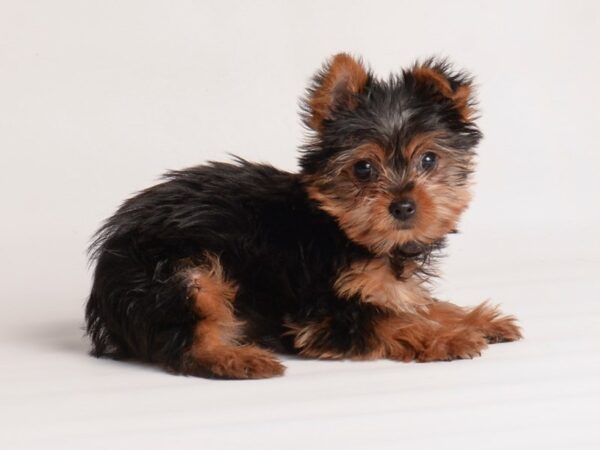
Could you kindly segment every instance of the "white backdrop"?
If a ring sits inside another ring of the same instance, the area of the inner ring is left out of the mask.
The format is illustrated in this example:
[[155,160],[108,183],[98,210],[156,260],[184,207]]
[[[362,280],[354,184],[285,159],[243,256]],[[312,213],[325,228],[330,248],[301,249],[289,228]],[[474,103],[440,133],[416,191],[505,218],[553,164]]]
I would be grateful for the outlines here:
[[[429,1],[176,1],[0,1],[0,212],[1,331],[2,349],[6,392],[28,372],[27,385],[40,387],[28,410],[46,411],[35,400],[50,405],[45,383],[33,375],[48,370],[58,379],[69,378],[69,363],[93,374],[97,363],[85,356],[86,344],[81,338],[82,306],[91,280],[84,251],[94,230],[128,195],[155,182],[162,172],[213,160],[228,160],[227,152],[292,170],[296,169],[295,150],[304,137],[298,116],[298,100],[310,76],[330,54],[345,50],[361,56],[382,76],[430,55],[445,56],[477,76],[484,137],[481,146],[475,200],[463,222],[463,234],[453,239],[440,292],[468,304],[491,295],[522,318],[533,336],[553,334],[538,321],[549,315],[558,320],[566,310],[580,314],[564,333],[598,329],[599,310],[596,305],[600,215],[598,178],[600,159],[598,136],[600,93],[600,5],[593,1]],[[61,427],[57,424],[12,438],[12,449],[25,435],[30,445],[39,445],[47,435],[59,439]],[[59,341],[60,345],[46,348],[54,357],[39,368],[41,341]],[[318,366],[291,360],[289,377]],[[513,346],[526,355],[540,348],[533,339]],[[123,365],[109,366],[114,378],[133,369]],[[146,375],[147,370],[130,375],[133,386]],[[160,383],[181,382],[160,373]],[[597,358],[599,348],[583,346]],[[522,286],[535,278],[539,285]],[[569,279],[573,285],[552,284]],[[587,343],[592,335],[577,335]],[[18,346],[25,341],[30,353]],[[598,363],[589,372],[598,375]],[[555,308],[546,315],[546,304]]]

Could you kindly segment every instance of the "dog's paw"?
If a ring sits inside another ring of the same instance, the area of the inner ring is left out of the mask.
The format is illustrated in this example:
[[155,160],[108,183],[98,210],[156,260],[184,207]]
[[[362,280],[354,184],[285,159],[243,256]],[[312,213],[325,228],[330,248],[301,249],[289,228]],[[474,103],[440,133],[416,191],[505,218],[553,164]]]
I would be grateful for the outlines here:
[[218,377],[238,379],[253,379],[268,378],[284,374],[285,367],[275,358],[271,352],[255,347],[249,346],[239,348],[225,353],[219,357],[217,361],[210,368],[211,372]]
[[512,316],[501,316],[491,322],[489,327],[485,333],[486,337],[490,343],[496,343],[516,341],[522,338],[521,328],[516,323],[517,319]]
[[485,335],[478,330],[472,328],[462,327],[434,337],[428,344],[424,350],[417,355],[417,360],[421,362],[438,361],[446,361],[458,359],[470,359],[481,355],[482,350],[487,347],[487,341]]
[[489,343],[493,343],[508,342],[518,340],[522,338],[521,328],[517,325],[517,320],[514,316],[506,315],[502,315],[498,308],[490,305],[486,302],[472,309],[465,318],[465,323],[477,328],[484,334]]
[[255,379],[268,378],[283,375],[285,367],[271,352],[254,346],[248,345],[249,346],[229,347],[223,347],[216,349],[211,349],[211,352],[203,354],[201,350],[199,356],[194,356],[188,355],[183,373],[188,375],[209,376],[226,379]]

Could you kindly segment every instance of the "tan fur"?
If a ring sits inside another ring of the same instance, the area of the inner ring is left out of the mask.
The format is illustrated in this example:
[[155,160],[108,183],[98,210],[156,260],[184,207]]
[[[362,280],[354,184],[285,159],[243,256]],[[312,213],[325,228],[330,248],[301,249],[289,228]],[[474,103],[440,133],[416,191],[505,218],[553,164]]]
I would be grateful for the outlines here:
[[429,67],[418,67],[413,70],[413,74],[418,81],[423,82],[432,83],[436,86],[440,93],[454,102],[456,108],[462,116],[463,120],[467,121],[471,119],[474,112],[473,108],[469,104],[469,99],[472,94],[472,88],[468,85],[459,86],[456,90],[452,90],[449,81],[440,73]]
[[458,221],[461,215],[468,206],[472,197],[467,186],[450,188],[434,183],[422,183],[416,182],[413,192],[413,196],[418,206],[418,213],[414,228],[411,230],[415,239],[419,239],[426,242],[444,236],[457,227]]
[[428,133],[425,133],[414,136],[408,143],[403,151],[404,156],[409,160],[415,160],[417,155],[433,149],[437,147],[436,143],[437,139],[444,136],[444,133],[438,132],[432,132]]
[[477,330],[484,334],[487,340],[492,343],[499,342],[504,342],[517,340],[523,338],[520,329],[516,323],[516,317],[510,316],[502,315],[498,308],[485,302],[473,308],[461,307],[448,302],[437,302],[430,305],[425,311],[425,316],[433,320],[450,324],[461,324]]
[[324,77],[322,83],[309,99],[309,104],[311,111],[310,125],[315,130],[321,130],[323,120],[329,118],[333,107],[339,102],[347,103],[343,106],[352,107],[353,102],[352,95],[360,92],[366,84],[368,75],[364,67],[349,55],[344,53],[341,53],[334,56],[326,68]]
[[403,361],[416,360],[420,362],[437,361],[472,358],[480,355],[489,343],[512,341],[522,338],[514,316],[501,316],[497,308],[484,303],[474,308],[464,308],[445,302],[434,302],[424,306],[416,307],[413,312],[398,312],[376,319],[373,336],[368,344],[366,353],[361,353],[355,349],[342,353],[323,349],[322,342],[326,342],[329,328],[329,320],[302,326],[288,325],[289,333],[295,337],[294,343],[300,354],[309,357],[325,359],[334,359],[347,358],[359,360],[366,360],[384,358]]
[[334,287],[338,295],[344,298],[359,296],[362,301],[376,305],[395,312],[414,311],[416,305],[425,305],[431,303],[432,299],[427,291],[421,287],[422,282],[414,276],[399,278],[392,268],[388,257],[382,257],[365,262],[353,263],[350,268],[341,273],[335,283]]
[[300,325],[291,323],[285,323],[288,330],[285,334],[293,337],[294,342],[294,346],[298,351],[299,355],[310,358],[327,359],[341,359],[351,356],[345,353],[336,351],[330,347],[321,345],[322,343],[327,342],[331,326],[330,319],[326,319],[319,322],[314,322]]
[[188,285],[188,293],[200,318],[195,328],[193,345],[185,357],[183,371],[190,374],[205,373],[225,378],[264,378],[283,374],[284,368],[270,352],[253,345],[241,345],[238,341],[244,324],[235,318],[233,308],[237,287],[225,278],[222,267],[217,257],[213,255],[206,255],[202,265],[186,269],[181,272]]
[[[451,153],[438,144],[439,134],[426,133],[413,138],[402,152],[410,163],[409,174],[402,178],[390,169],[384,149],[373,144],[362,146],[335,159],[319,174],[306,176],[304,180],[309,197],[318,203],[323,210],[334,217],[350,239],[368,248],[376,254],[388,254],[394,247],[413,241],[428,243],[441,238],[457,227],[460,216],[467,207],[471,198],[468,184],[446,183],[443,177],[456,177]],[[417,214],[412,228],[402,230],[389,212],[389,204],[396,199],[398,192],[406,178],[414,180],[414,187],[411,194],[417,202]],[[374,163],[379,174],[378,182],[363,186],[353,178],[352,169],[355,163],[366,158]],[[423,175],[418,172],[418,161],[426,151],[435,151],[439,156],[438,166],[430,173]]]
[[447,360],[471,358],[478,355],[488,345],[482,333],[467,327],[430,320],[420,314],[412,314],[410,315],[401,315],[381,320],[377,325],[377,335],[380,341],[381,357],[404,361],[413,359],[421,362],[430,361],[443,361]]

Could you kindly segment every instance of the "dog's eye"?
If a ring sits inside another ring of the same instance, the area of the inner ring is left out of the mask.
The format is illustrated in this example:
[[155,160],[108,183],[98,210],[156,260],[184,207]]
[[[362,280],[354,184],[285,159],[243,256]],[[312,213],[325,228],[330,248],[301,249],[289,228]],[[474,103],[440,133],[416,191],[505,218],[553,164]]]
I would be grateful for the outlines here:
[[426,152],[422,157],[420,163],[421,169],[425,170],[426,171],[430,170],[434,168],[437,162],[437,156],[435,153],[431,152]]
[[370,179],[373,175],[374,171],[373,166],[370,161],[365,160],[357,162],[354,166],[354,173],[357,179],[362,181],[366,181]]

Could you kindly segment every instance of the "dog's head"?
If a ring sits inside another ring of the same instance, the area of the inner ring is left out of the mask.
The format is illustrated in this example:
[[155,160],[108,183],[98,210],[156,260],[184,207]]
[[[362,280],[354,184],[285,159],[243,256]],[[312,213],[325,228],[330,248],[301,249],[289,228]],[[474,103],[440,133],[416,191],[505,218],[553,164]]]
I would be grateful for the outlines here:
[[310,196],[324,211],[333,216],[350,239],[378,254],[386,253],[405,245],[427,245],[438,241],[455,229],[458,219],[469,203],[469,182],[473,167],[474,150],[482,135],[474,123],[474,103],[471,79],[466,74],[452,71],[446,61],[428,60],[386,80],[377,79],[357,60],[346,54],[337,54],[315,76],[303,104],[305,125],[311,130],[311,140],[304,148],[300,161],[303,178]]

